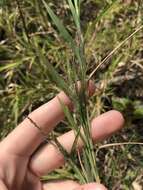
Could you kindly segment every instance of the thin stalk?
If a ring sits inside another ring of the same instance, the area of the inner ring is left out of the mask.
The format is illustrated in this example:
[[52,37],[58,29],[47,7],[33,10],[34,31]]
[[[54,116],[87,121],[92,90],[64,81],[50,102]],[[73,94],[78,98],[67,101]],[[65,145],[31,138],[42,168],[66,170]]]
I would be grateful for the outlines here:
[[116,146],[129,145],[142,145],[143,147],[143,143],[141,142],[124,142],[122,143],[113,143],[99,146],[98,150],[111,147]]
[[80,182],[84,184],[86,182],[85,177],[86,176],[83,176],[81,172],[77,166],[75,162],[70,155],[66,150],[59,142],[57,138],[53,135],[53,139],[55,143],[57,146],[57,147],[59,150],[63,155],[65,160],[68,161],[71,166],[77,175],[78,175]]
[[77,150],[78,157],[81,168],[86,180],[87,181],[88,181],[88,177],[87,170],[85,169],[81,159],[81,156],[79,150]]
[[88,80],[90,80],[95,73],[101,66],[102,65],[107,61],[108,61],[113,54],[116,53],[117,50],[119,49],[129,40],[137,33],[141,30],[143,29],[143,25],[142,25],[139,27],[132,33],[124,40],[120,43],[119,44],[119,45],[114,48],[101,62],[102,63],[98,63],[100,64],[93,70],[89,76]]

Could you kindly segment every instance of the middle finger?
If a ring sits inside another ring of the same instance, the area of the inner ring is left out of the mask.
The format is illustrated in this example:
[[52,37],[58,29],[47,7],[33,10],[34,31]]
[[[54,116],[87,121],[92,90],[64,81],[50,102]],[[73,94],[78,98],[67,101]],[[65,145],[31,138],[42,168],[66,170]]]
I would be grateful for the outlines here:
[[[30,163],[30,167],[33,172],[40,177],[50,172],[60,166],[64,163],[64,157],[60,151],[53,145],[52,144],[48,144],[43,147],[36,152],[33,156]],[[116,111],[113,110],[103,114],[94,119],[91,124],[91,134],[94,142],[100,141],[106,138],[118,130],[123,126],[124,121],[123,117],[120,112]],[[75,139],[75,135],[74,131],[69,131],[58,138],[58,140],[62,146],[66,149],[66,151],[70,152],[74,141]],[[79,138],[78,144],[78,148],[82,148],[83,144],[83,143]]]

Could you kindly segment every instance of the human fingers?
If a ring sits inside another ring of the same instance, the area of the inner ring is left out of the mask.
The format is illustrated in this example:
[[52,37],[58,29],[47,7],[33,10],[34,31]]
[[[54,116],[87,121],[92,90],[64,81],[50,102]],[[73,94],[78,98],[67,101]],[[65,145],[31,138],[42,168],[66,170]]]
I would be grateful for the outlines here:
[[58,190],[68,190],[66,189],[71,190],[108,190],[101,184],[95,183],[91,183],[83,185],[79,185],[79,184],[75,182],[70,180],[68,180],[64,181],[50,182],[49,182],[43,185],[43,190],[57,190],[57,186],[58,188]]
[[[27,157],[31,155],[36,149],[39,145],[44,139],[43,135],[27,117],[23,122],[16,127],[1,143],[0,145],[2,150],[9,152],[13,154],[19,155]],[[29,118],[30,118],[35,122],[37,126],[39,126],[42,131],[44,131],[44,134],[48,134],[64,117],[64,115],[63,110],[59,101],[59,98],[66,106],[70,107],[72,106],[72,102],[70,100],[64,92],[60,92],[57,96],[47,103],[43,105],[31,113],[30,112]],[[92,81],[89,81],[88,85],[88,89],[87,89],[90,95],[93,94],[94,90],[94,85]]]
[[0,180],[0,189],[3,190],[8,190],[4,183]]
[[[60,166],[64,163],[64,158],[60,151],[53,145],[52,144],[48,144],[43,147],[36,152],[33,156],[30,163],[30,167],[31,169],[36,175],[41,176],[46,174],[59,167]],[[100,141],[111,135],[120,129],[123,125],[124,121],[123,117],[120,112],[113,110],[99,116],[92,121],[91,126],[91,132],[94,142]],[[75,134],[73,131],[69,131],[58,138],[58,140],[63,147],[69,152],[71,151],[72,146],[75,139]],[[83,142],[79,139],[78,144],[79,149],[83,146]]]
[[58,180],[56,181],[50,181],[44,184],[43,185],[43,190],[58,190],[56,189],[61,190],[68,190],[66,189],[70,190],[73,190],[79,187],[80,186],[77,182],[70,180],[63,180],[65,181],[61,180],[60,181]]
[[[86,184],[78,187],[72,190],[107,190],[107,188],[105,188],[102,184],[94,183],[88,183],[90,184]],[[54,189],[53,188],[53,190],[54,190]]]

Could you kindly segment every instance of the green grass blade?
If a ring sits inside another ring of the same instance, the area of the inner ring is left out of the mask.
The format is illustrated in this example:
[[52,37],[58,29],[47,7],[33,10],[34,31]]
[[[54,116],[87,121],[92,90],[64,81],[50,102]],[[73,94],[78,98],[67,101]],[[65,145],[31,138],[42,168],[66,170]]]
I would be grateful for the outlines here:
[[81,0],[74,0],[75,9],[79,19],[80,19],[80,6]]
[[82,61],[80,55],[80,51],[72,37],[67,30],[61,21],[56,15],[53,11],[44,0],[42,0],[43,3],[49,15],[53,22],[56,26],[60,34],[65,41],[66,42],[68,43],[71,49],[72,49],[76,56],[80,65],[82,65]]
[[68,162],[71,166],[77,175],[77,176],[80,181],[80,182],[84,184],[86,181],[80,170],[77,166],[75,162],[75,160],[73,160],[69,153],[67,151],[60,143],[56,137],[55,138],[54,134],[52,134],[52,137],[55,143],[55,144],[59,150],[63,155],[65,160],[68,161]]
[[71,11],[72,13],[73,18],[75,23],[78,30],[79,32],[80,30],[80,26],[79,15],[78,6],[76,2],[76,7],[74,6],[72,1],[71,0],[67,0]]
[[63,109],[64,114],[68,120],[69,123],[71,128],[74,130],[78,129],[77,128],[77,127],[72,114],[69,109],[60,99],[59,97],[58,99],[61,105],[62,111]]
[[19,62],[7,64],[3,66],[0,66],[0,72],[7,70],[13,69],[18,67],[16,66],[18,66],[23,63],[20,61]]
[[41,62],[43,64],[47,65],[47,70],[48,76],[51,81],[52,82],[54,83],[69,96],[71,97],[72,95],[72,93],[69,87],[69,86],[59,74],[56,70],[52,64],[51,65],[47,59],[46,61],[45,55],[44,57],[43,53],[36,43],[35,41],[33,45],[34,45],[35,52],[38,58],[39,62]]
[[75,47],[75,43],[72,38],[72,37],[64,26],[60,19],[59,19],[47,3],[43,0],[42,1],[47,11],[53,22],[56,26],[58,30],[60,33],[60,34],[67,43],[71,45],[69,46]]

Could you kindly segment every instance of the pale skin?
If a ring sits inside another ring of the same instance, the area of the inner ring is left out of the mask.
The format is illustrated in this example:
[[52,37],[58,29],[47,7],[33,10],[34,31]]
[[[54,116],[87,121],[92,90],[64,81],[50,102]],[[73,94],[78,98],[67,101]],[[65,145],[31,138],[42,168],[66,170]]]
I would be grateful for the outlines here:
[[[100,184],[94,183],[84,185],[80,185],[78,182],[70,181],[71,180],[52,182],[48,182],[45,184],[40,181],[40,177],[52,171],[60,166],[64,163],[64,157],[55,146],[51,144],[47,144],[41,148],[36,151],[40,144],[43,142],[44,138],[38,129],[26,118],[23,122],[16,127],[0,144],[0,190],[66,190],[107,190],[104,186]],[[64,116],[61,106],[59,102],[59,97],[67,106],[71,107],[71,103],[70,99],[66,96],[64,92],[61,92],[53,99],[47,103],[37,109],[28,116],[33,119],[40,128],[47,134],[62,120],[63,120]],[[95,118],[90,122],[92,127],[91,132],[94,142],[100,141],[110,136],[117,131],[123,126],[124,121],[123,116],[118,112],[113,110],[99,116]],[[75,137],[73,131],[64,134],[58,138],[59,141],[63,146],[69,153],[72,146]],[[94,90],[94,86],[91,80],[88,87],[89,95],[93,94]],[[79,140],[78,145],[81,149],[83,143]]]

